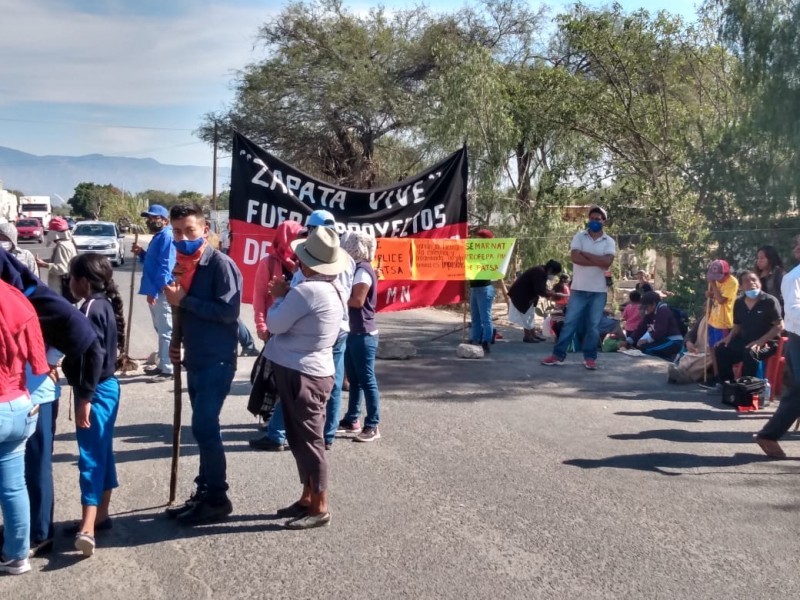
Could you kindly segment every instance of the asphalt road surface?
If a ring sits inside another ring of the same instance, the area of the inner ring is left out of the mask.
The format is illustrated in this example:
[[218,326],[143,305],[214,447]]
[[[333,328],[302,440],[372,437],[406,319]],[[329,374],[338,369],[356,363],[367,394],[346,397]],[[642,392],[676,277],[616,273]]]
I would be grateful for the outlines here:
[[[445,335],[461,323],[459,314],[433,309],[379,315],[381,345],[410,340],[420,349],[416,360],[378,363],[383,438],[369,445],[338,438],[331,452],[330,501],[332,526],[308,532],[283,531],[273,511],[295,500],[300,490],[291,454],[252,452],[246,442],[256,434],[255,422],[245,410],[252,359],[240,359],[237,377],[222,414],[233,514],[227,522],[188,530],[161,516],[168,491],[172,410],[171,383],[149,383],[141,373],[124,377],[115,444],[120,483],[113,499],[114,529],[98,536],[96,556],[84,560],[61,534],[51,555],[33,560],[34,572],[18,577],[0,577],[0,598],[116,599],[281,598],[523,598],[791,598],[800,595],[798,460],[768,461],[750,439],[769,414],[739,414],[723,409],[695,386],[667,386],[665,362],[601,354],[599,371],[587,372],[574,354],[561,368],[538,365],[550,344],[521,344],[521,331],[500,327],[505,336],[485,360],[456,359],[457,334]],[[58,528],[80,516],[74,425],[68,420],[70,393],[66,390],[61,402],[55,453]],[[142,358],[155,348],[155,337],[143,298],[135,299],[132,356]],[[183,430],[179,496],[188,495],[198,459],[188,427]],[[126,300],[132,260],[116,271]],[[800,456],[800,437],[793,433],[783,446],[791,456]],[[253,310],[245,306],[242,317],[251,324]],[[189,406],[184,402],[184,424],[188,423]]]

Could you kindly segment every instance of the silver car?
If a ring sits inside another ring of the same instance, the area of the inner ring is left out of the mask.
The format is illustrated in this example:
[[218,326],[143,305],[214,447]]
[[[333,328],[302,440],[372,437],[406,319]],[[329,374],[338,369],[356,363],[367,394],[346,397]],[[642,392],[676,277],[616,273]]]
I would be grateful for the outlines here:
[[79,254],[90,252],[100,254],[107,257],[114,266],[120,266],[125,262],[124,235],[120,234],[115,223],[98,221],[82,221],[77,223],[72,233]]

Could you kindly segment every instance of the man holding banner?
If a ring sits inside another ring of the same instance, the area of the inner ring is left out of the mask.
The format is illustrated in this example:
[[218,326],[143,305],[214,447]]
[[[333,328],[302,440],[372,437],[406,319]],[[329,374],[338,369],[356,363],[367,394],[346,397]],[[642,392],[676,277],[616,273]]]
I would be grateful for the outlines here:
[[574,270],[573,281],[565,321],[552,355],[542,360],[541,364],[548,366],[561,364],[566,357],[568,347],[577,331],[582,328],[584,332],[583,343],[584,367],[589,370],[595,370],[599,340],[599,325],[607,299],[607,286],[605,274],[613,262],[616,251],[616,242],[602,231],[607,217],[607,211],[596,205],[589,208],[587,230],[576,233],[571,244],[571,258]]

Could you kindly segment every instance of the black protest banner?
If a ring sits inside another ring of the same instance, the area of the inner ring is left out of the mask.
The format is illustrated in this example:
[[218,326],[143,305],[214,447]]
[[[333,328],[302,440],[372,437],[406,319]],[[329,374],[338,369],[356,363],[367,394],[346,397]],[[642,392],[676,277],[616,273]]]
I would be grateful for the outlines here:
[[[232,233],[230,255],[239,265],[245,279],[244,300],[251,303],[256,266],[266,255],[276,227],[288,219],[304,224],[312,210],[325,209],[335,217],[337,231],[360,230],[378,237],[411,237],[437,239],[466,237],[466,222],[467,152],[465,147],[428,169],[393,186],[370,190],[356,190],[335,186],[310,176],[274,156],[237,132],[234,138],[232,159],[229,226]],[[459,282],[419,281],[382,281],[379,285],[379,310],[395,310],[460,302],[463,287]]]

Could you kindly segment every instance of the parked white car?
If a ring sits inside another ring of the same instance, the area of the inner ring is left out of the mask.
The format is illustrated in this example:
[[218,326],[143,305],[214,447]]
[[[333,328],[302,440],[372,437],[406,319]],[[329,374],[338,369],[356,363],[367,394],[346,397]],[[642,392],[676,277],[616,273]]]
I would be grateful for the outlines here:
[[107,257],[115,267],[125,263],[124,235],[120,234],[115,223],[98,221],[82,221],[77,223],[72,233],[79,254],[90,252],[97,253]]

